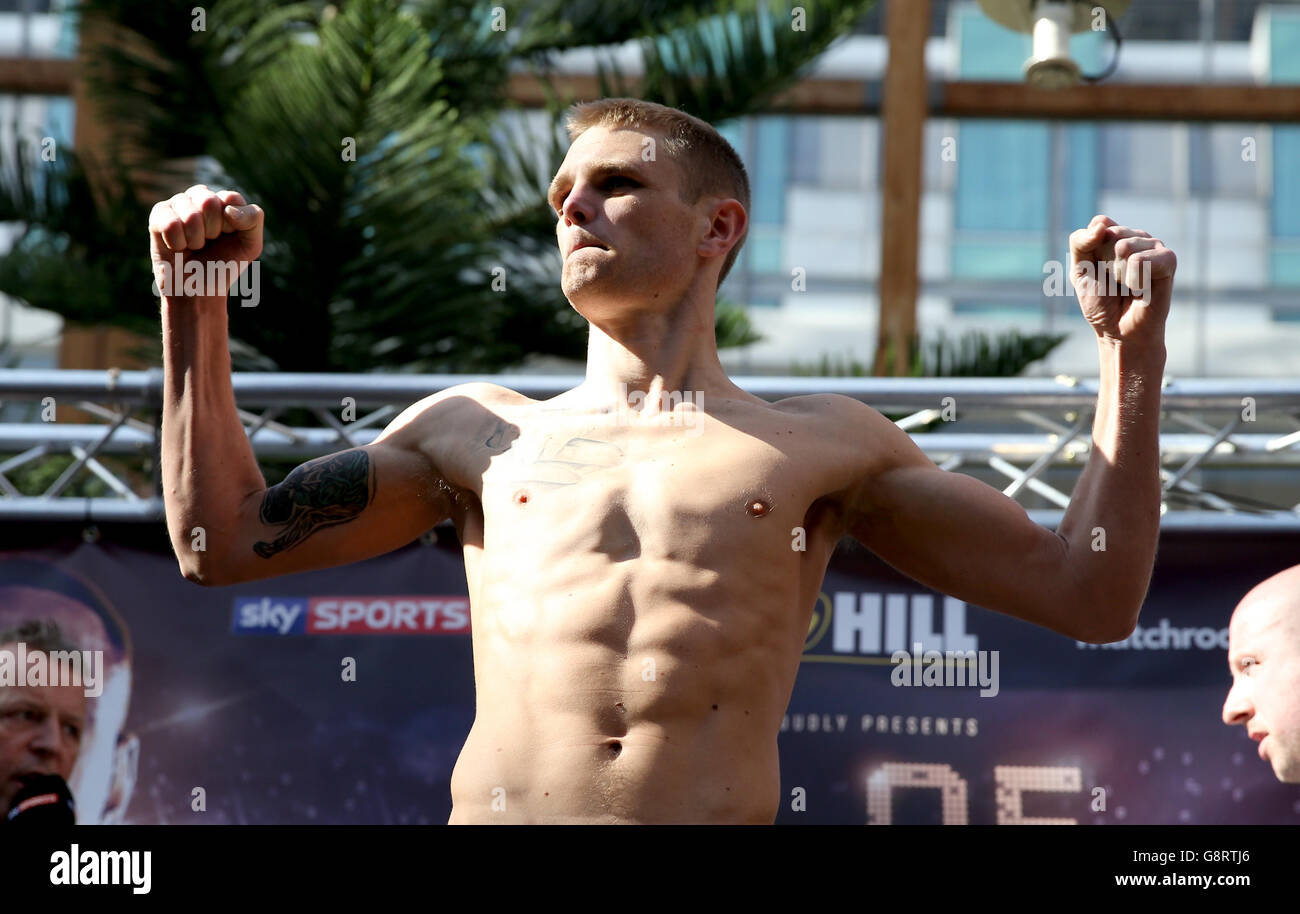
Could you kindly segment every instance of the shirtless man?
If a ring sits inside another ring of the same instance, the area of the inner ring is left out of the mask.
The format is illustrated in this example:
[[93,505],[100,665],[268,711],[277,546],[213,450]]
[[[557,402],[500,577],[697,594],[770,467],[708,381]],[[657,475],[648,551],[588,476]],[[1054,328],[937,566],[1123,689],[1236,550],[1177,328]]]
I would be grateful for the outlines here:
[[[1039,527],[1014,501],[971,477],[939,470],[901,430],[870,407],[845,396],[815,394],[769,403],[732,384],[720,364],[713,331],[715,293],[746,233],[749,191],[741,160],[710,126],[673,110],[623,98],[576,106],[567,125],[573,142],[550,190],[566,298],[591,324],[585,381],[544,403],[488,383],[459,384],[410,406],[373,443],[308,462],[268,489],[238,417],[231,387],[225,298],[164,298],[162,313],[166,379],[162,445],[168,526],[183,575],[192,582],[217,586],[357,561],[398,548],[450,516],[462,541],[473,623],[476,718],[451,778],[452,823],[772,823],[780,802],[777,733],[792,690],[810,617],[833,547],[847,534],[928,587],[1089,642],[1120,641],[1134,629],[1151,574],[1159,521],[1157,426],[1175,255],[1154,238],[1100,216],[1070,238],[1076,291],[1098,338],[1101,381],[1092,453],[1058,533]],[[248,263],[261,253],[263,212],[236,193],[196,186],[152,208],[150,226],[156,273],[176,255]],[[1147,302],[1105,292],[1090,267],[1110,258],[1135,289],[1148,269]],[[207,551],[191,550],[191,530],[205,527]],[[1107,530],[1108,551],[1090,548],[1097,527]]]
[[1257,585],[1241,599],[1230,620],[1228,662],[1233,682],[1221,712],[1225,724],[1244,726],[1250,738],[1259,742],[1258,755],[1270,764],[1279,782],[1300,784],[1300,564],[1281,571]]

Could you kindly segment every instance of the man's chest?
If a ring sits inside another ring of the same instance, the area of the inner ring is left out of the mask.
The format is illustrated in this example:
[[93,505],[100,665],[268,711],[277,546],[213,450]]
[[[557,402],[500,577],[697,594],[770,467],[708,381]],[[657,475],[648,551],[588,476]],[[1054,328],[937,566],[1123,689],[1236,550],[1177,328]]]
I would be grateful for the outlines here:
[[524,428],[490,459],[478,493],[487,529],[537,542],[539,538],[579,550],[588,542],[601,551],[624,557],[647,554],[666,557],[694,555],[709,545],[737,548],[790,538],[818,496],[816,462],[796,447],[783,447],[717,422],[686,430],[663,427],[611,428],[594,424],[558,423]]

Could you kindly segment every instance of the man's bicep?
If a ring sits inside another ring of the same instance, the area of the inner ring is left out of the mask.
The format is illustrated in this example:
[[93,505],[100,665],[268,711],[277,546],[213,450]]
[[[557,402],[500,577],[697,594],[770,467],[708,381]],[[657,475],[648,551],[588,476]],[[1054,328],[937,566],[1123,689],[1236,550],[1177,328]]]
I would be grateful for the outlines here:
[[212,547],[225,549],[221,566],[233,581],[246,581],[357,562],[399,548],[445,519],[452,509],[448,489],[439,485],[434,471],[420,453],[389,443],[374,443],[310,460],[292,470],[282,481],[248,497],[240,507],[236,531],[230,531],[230,543],[213,542]]
[[871,492],[860,499],[857,510],[851,514],[849,532],[890,565],[934,590],[1059,631],[1067,631],[1072,619],[1067,603],[1068,583],[1064,577],[1065,544],[1060,538],[1031,520],[1023,508],[1003,493],[973,477],[941,470],[923,456],[880,472],[871,480]]

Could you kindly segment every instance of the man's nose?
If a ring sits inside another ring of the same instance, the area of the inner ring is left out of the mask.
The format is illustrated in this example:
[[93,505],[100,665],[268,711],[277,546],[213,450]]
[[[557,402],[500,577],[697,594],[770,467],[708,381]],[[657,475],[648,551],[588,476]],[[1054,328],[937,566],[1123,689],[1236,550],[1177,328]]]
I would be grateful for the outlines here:
[[1222,710],[1222,718],[1224,723],[1228,725],[1245,725],[1253,715],[1253,707],[1242,684],[1236,683],[1229,691]]
[[561,211],[568,222],[582,224],[590,219],[590,204],[586,202],[586,192],[575,187],[568,195],[561,207]]
[[57,718],[51,715],[38,726],[29,744],[33,751],[43,756],[52,756],[57,757],[63,754],[67,747],[63,738],[60,724]]

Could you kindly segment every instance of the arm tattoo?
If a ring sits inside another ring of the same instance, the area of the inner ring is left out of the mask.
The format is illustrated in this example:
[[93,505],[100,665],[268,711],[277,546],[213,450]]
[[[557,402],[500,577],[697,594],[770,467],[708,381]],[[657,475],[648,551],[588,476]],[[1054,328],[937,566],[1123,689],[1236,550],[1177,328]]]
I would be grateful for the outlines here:
[[503,451],[509,447],[506,437],[507,426],[502,420],[498,419],[494,429],[490,436],[484,443],[485,446],[495,451]]
[[260,541],[252,546],[257,555],[266,558],[293,547],[320,529],[350,521],[360,514],[374,498],[377,486],[373,478],[367,451],[352,449],[305,463],[291,471],[282,482],[268,489],[261,505],[260,518],[265,525],[283,527],[281,534],[272,542]]

